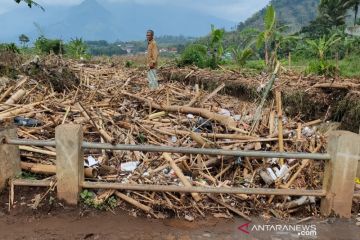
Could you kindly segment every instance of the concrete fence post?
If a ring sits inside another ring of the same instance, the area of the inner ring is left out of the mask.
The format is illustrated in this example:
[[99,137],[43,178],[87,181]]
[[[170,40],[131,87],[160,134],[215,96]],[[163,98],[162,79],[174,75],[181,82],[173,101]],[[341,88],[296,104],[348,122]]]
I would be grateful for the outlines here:
[[2,144],[3,140],[6,138],[16,139],[17,138],[17,134],[15,126],[10,128],[2,129],[0,129],[0,192],[3,190],[6,185],[8,179],[15,177],[19,174],[21,173],[20,164],[20,156],[19,147],[14,145]]
[[351,211],[353,195],[354,193],[355,179],[357,172],[357,167],[360,156],[360,135],[345,131],[334,131],[329,135],[328,152],[331,156],[331,160],[327,161],[325,168],[323,187],[327,192],[326,196],[321,201],[321,214],[327,216],[334,214],[340,217],[349,218],[351,217]]
[[67,203],[71,205],[75,205],[78,203],[79,195],[81,191],[81,186],[84,179],[84,164],[82,144],[83,139],[83,135],[82,126],[70,124],[57,126],[55,130],[56,154],[56,165],[57,187],[57,194],[59,199],[63,200]]

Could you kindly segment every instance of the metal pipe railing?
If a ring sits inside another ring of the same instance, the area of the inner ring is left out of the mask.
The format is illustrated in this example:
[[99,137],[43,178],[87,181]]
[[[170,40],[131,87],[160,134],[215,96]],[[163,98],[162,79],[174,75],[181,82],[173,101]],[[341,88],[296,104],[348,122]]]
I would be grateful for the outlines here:
[[[283,158],[288,159],[290,158],[299,159],[330,160],[330,154],[306,153],[276,152],[254,151],[241,151],[235,150],[213,149],[196,148],[182,147],[173,147],[150,145],[135,145],[119,144],[115,145],[103,143],[82,142],[82,147],[86,149],[98,149],[117,150],[132,151],[155,152],[163,152],[174,153],[193,154],[216,155],[228,156],[249,157]],[[28,140],[22,139],[6,139],[6,144],[18,145],[41,146],[51,146],[55,147],[56,145],[55,141]]]
[[326,190],[310,190],[292,189],[252,188],[247,188],[231,187],[227,188],[207,187],[191,187],[168,185],[163,185],[129,184],[116,183],[102,182],[94,182],[84,181],[81,186],[84,188],[93,189],[103,189],[126,190],[138,191],[161,192],[171,192],[194,193],[210,193],[233,194],[245,194],[249,195],[253,194],[258,195],[273,195],[296,196],[315,196],[322,197],[326,195]]

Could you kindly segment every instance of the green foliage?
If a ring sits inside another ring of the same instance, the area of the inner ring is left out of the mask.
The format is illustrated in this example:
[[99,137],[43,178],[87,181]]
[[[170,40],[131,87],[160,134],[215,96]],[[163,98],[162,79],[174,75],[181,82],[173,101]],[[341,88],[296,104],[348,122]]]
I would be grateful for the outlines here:
[[87,46],[83,40],[81,39],[83,38],[74,38],[76,39],[72,39],[66,46],[66,53],[69,57],[77,59],[80,59],[89,58],[89,56],[87,53]]
[[125,63],[125,67],[127,68],[131,68],[134,64],[134,62],[132,61],[127,60]]
[[13,53],[20,53],[20,51],[18,47],[17,47],[15,43],[10,43],[6,44],[7,43],[3,44],[0,44],[0,51],[5,51]]
[[321,1],[319,6],[320,18],[324,18],[326,20],[333,26],[340,26],[345,24],[346,13],[348,9],[352,6],[352,0],[321,0]]
[[209,62],[209,66],[213,69],[218,68],[218,64],[219,64],[224,52],[223,43],[223,42],[225,31],[224,29],[216,29],[214,25],[211,25],[211,31],[210,35],[209,48],[211,56],[211,58]]
[[334,77],[339,71],[336,67],[335,65],[328,61],[322,60],[318,61],[314,61],[310,62],[308,67],[306,73],[313,73],[319,75],[323,75],[327,77]]
[[179,62],[178,60],[178,65],[181,66],[191,65],[195,65],[201,68],[203,68],[207,66],[207,50],[206,46],[199,44],[191,44],[186,47],[184,51],[181,55]]
[[84,189],[80,194],[80,198],[82,202],[86,205],[90,207],[93,207],[99,210],[106,210],[110,208],[111,209],[115,208],[117,205],[117,201],[115,197],[113,196],[109,197],[106,201],[101,203],[97,203],[95,200],[96,196],[94,192]]
[[80,194],[81,201],[86,205],[91,206],[93,206],[95,195],[93,192],[87,190],[83,190]]
[[326,54],[332,46],[342,39],[336,34],[334,34],[327,39],[326,35],[316,40],[306,40],[306,42],[309,46],[317,55],[319,59],[319,60],[323,61],[325,58]]
[[40,54],[48,54],[53,53],[58,55],[64,53],[64,45],[62,41],[58,39],[48,39],[43,36],[40,36],[35,42],[35,47],[36,51]]
[[246,63],[254,54],[253,50],[250,48],[241,49],[239,48],[233,48],[232,50],[232,54],[234,59],[236,63],[239,67],[243,67]]
[[23,2],[27,4],[29,8],[30,6],[30,9],[33,5],[34,6],[38,7],[44,11],[46,10],[40,5],[36,2],[32,0],[14,0],[15,2],[19,4],[19,3]]

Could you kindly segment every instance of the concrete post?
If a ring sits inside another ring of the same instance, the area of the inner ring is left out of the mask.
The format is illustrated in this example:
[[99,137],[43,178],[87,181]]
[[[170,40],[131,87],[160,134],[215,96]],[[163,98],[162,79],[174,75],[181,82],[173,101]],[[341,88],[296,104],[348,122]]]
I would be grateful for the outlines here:
[[57,191],[58,198],[62,200],[71,205],[76,205],[78,202],[79,195],[81,191],[81,185],[84,180],[84,164],[82,144],[83,138],[83,134],[82,127],[79,125],[67,124],[56,127],[55,131],[56,153],[56,161]]
[[323,187],[327,192],[327,195],[321,200],[321,215],[328,216],[333,213],[341,217],[347,218],[351,218],[351,210],[354,191],[355,179],[357,171],[357,165],[360,158],[360,135],[354,133],[343,131],[334,131],[329,135],[328,152],[331,156],[331,160],[326,163],[324,176]]
[[4,144],[1,143],[4,139],[5,138],[10,138],[14,139],[18,137],[17,136],[16,128],[9,128],[5,129],[0,129],[0,182],[0,192],[3,190],[6,185],[8,179],[14,177],[15,177],[21,173],[20,164],[20,158],[19,147],[14,145],[10,145]]

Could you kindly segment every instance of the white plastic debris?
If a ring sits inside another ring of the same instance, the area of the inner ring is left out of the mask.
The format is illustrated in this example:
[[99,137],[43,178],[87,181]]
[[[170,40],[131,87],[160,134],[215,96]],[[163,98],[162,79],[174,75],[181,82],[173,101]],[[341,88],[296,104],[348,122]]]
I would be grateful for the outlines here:
[[129,162],[121,163],[120,167],[121,171],[132,172],[136,169],[139,163],[139,161],[133,161]]
[[226,116],[229,116],[230,118],[231,114],[230,111],[226,109],[220,109],[218,113],[218,114]]
[[189,215],[185,215],[184,219],[185,217],[185,221],[186,220],[191,222],[194,221],[194,217],[193,217]]
[[278,179],[277,178],[274,172],[271,168],[267,168],[267,172],[272,179],[274,180]]
[[310,137],[314,135],[315,131],[314,129],[307,127],[305,127],[302,131],[302,135],[304,135],[306,137]]
[[172,136],[171,139],[172,142],[175,143],[177,142],[177,137],[176,136]]
[[288,173],[289,169],[287,165],[285,164],[283,165],[282,166],[279,171],[279,174],[277,176],[280,178],[284,178],[287,173]]
[[240,121],[241,119],[241,115],[234,115],[233,118],[235,121]]
[[185,116],[189,119],[194,119],[194,115],[192,114],[188,114]]
[[84,166],[88,167],[92,167],[99,164],[99,163],[94,157],[90,156],[88,156],[87,160],[85,160]]

